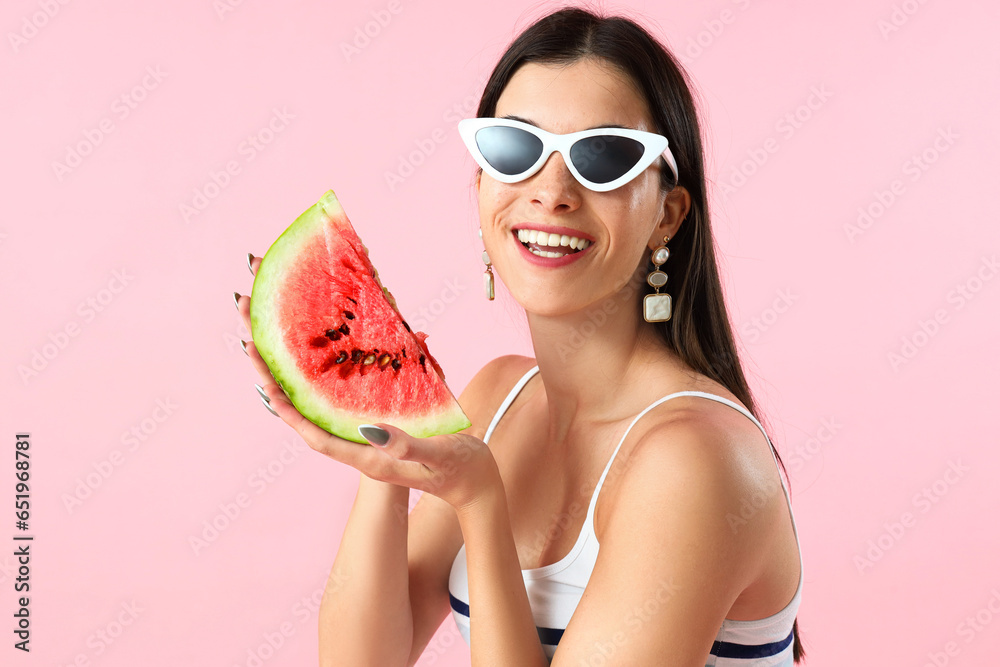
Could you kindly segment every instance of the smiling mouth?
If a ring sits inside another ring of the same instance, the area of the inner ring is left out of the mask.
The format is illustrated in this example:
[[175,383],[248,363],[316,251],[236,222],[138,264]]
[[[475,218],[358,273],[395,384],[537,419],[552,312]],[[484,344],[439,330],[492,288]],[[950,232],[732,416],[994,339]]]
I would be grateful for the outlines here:
[[517,239],[531,252],[539,257],[555,258],[570,254],[574,254],[583,250],[592,242],[588,240],[566,235],[553,234],[527,229],[520,229],[515,231]]

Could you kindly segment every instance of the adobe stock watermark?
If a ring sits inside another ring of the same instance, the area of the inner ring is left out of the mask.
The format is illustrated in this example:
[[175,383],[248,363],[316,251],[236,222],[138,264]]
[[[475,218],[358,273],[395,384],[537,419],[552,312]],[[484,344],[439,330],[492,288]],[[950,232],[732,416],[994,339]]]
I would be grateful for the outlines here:
[[921,8],[929,0],[905,0],[900,4],[894,4],[888,18],[881,18],[877,21],[876,26],[884,40],[887,41],[892,33],[897,32],[910,21],[910,20]]
[[[845,223],[843,228],[849,242],[853,245],[857,238],[867,232],[908,190],[904,178],[897,178],[892,180],[885,189],[875,189],[869,203],[858,208],[856,220],[852,223]],[[948,128],[938,127],[936,136],[928,146],[918,153],[914,153],[903,162],[900,169],[903,176],[907,176],[911,183],[917,182],[939,159],[945,152],[949,151],[959,136],[949,125]]]
[[60,667],[90,667],[92,659],[100,657],[113,646],[134,623],[145,610],[134,600],[127,602],[122,602],[117,610],[111,613],[111,619],[102,625],[89,635],[85,641],[86,650],[78,652],[71,661],[64,663],[60,662]]
[[763,310],[759,315],[753,317],[741,326],[741,331],[751,344],[758,343],[764,333],[773,327],[783,313],[787,313],[791,306],[800,298],[793,294],[790,288],[785,288],[778,291],[771,305]]
[[291,438],[282,442],[281,448],[278,454],[248,476],[246,484],[253,492],[253,496],[247,491],[239,491],[230,499],[218,504],[218,510],[209,518],[203,521],[200,531],[188,536],[188,542],[195,556],[199,556],[238,520],[251,505],[255,496],[260,496],[284,474],[288,468],[300,458],[303,453],[312,451],[301,438]]
[[168,397],[155,399],[155,406],[148,417],[143,418],[140,422],[121,434],[120,439],[123,449],[114,449],[106,456],[93,463],[90,470],[85,474],[76,478],[72,492],[64,492],[61,496],[62,503],[70,516],[100,489],[125,462],[128,454],[137,452],[142,445],[153,436],[160,426],[180,407]]
[[244,353],[240,340],[249,341],[252,339],[251,333],[246,327],[240,317],[240,321],[235,329],[235,333],[225,332],[222,335],[224,343],[230,352],[237,352]]
[[83,163],[85,158],[93,154],[97,147],[101,145],[107,136],[117,129],[116,120],[120,123],[132,114],[148,97],[151,92],[160,86],[167,75],[159,66],[147,66],[144,75],[138,83],[117,97],[110,105],[110,114],[100,119],[94,127],[85,128],[82,133],[82,138],[66,146],[62,160],[53,160],[52,165],[53,172],[59,183]]
[[[784,487],[782,483],[780,470],[776,465],[777,476],[768,478],[766,483],[755,488],[749,497],[745,497],[741,500],[738,513],[730,512],[726,514],[727,523],[734,534],[738,533],[767,503],[774,496],[780,494],[784,497]],[[793,450],[793,455],[786,462],[787,466],[799,470],[821,450],[844,426],[833,417],[821,418],[820,425],[812,436]]]
[[293,604],[287,617],[271,630],[261,633],[261,640],[247,649],[245,658],[242,663],[233,663],[238,667],[260,667],[273,658],[295,633],[298,627],[318,615],[321,604],[326,591],[336,592],[349,580],[349,576],[338,568],[331,570],[325,586],[320,586],[303,596]]
[[578,494],[581,498],[587,498],[587,501],[574,500],[566,511],[557,514],[553,523],[549,524],[545,531],[536,529],[534,543],[527,549],[527,553],[537,557],[542,555],[547,547],[569,530],[572,522],[581,516],[586,517],[591,499],[596,487],[591,488],[584,483],[579,487]]
[[112,271],[112,276],[105,287],[101,288],[94,294],[81,301],[76,310],[79,320],[71,319],[60,330],[48,333],[48,341],[39,348],[33,348],[27,365],[19,363],[17,370],[23,384],[27,386],[30,380],[37,377],[50,366],[55,359],[68,347],[72,339],[80,335],[84,326],[92,322],[101,313],[105,311],[118,296],[135,279],[126,269]]
[[[586,315],[587,319],[578,326],[571,326],[569,334],[564,341],[558,341],[556,348],[561,361],[565,362],[572,355],[583,349],[589,339],[597,333],[618,311],[622,303],[631,308],[636,303],[637,291],[643,289],[646,285],[647,273],[645,267],[639,266],[625,285],[614,294],[588,310]],[[661,293],[668,293],[668,288],[662,288]]]
[[[917,525],[918,516],[910,511],[904,511],[896,518],[882,523],[883,531],[873,539],[868,540],[864,551],[855,555],[852,560],[859,573],[863,575],[865,571],[870,569],[901,541],[905,534]],[[941,476],[914,494],[910,502],[918,512],[925,515],[947,495],[951,490],[972,469],[958,460],[948,460],[948,467]]]
[[[405,154],[399,154],[397,168],[393,171],[384,171],[384,178],[391,193],[416,172],[417,168],[424,164],[436,151],[439,146],[453,136],[457,136],[457,123],[464,118],[469,117],[478,106],[479,94],[471,93],[462,100],[445,110],[442,116],[442,121],[446,127],[436,127],[427,136],[413,140],[416,148]],[[485,76],[475,85],[480,89],[486,82]]]
[[781,141],[787,142],[813,118],[825,105],[834,94],[823,84],[810,86],[809,94],[804,102],[792,110],[782,115],[774,124],[774,129],[781,139],[769,136],[757,147],[747,149],[747,157],[733,166],[727,179],[720,181],[720,191],[728,197],[734,194],[741,188],[778,152],[782,145]]
[[413,667],[429,667],[437,662],[440,658],[448,653],[454,645],[462,643],[461,635],[457,627],[454,623],[447,623],[442,625],[443,630],[439,630],[425,648]]
[[945,307],[937,308],[929,318],[919,320],[916,329],[910,334],[902,336],[900,346],[888,353],[887,358],[890,368],[897,373],[902,366],[913,360],[922,349],[926,348],[952,318],[952,314],[965,308],[1000,271],[1000,265],[995,254],[988,257],[982,257],[979,265],[972,275],[952,288],[946,295],[946,303],[952,306],[951,310]]
[[242,159],[229,159],[219,171],[213,169],[209,171],[208,178],[202,185],[194,188],[191,199],[179,203],[180,215],[186,224],[190,224],[193,218],[205,210],[213,200],[219,197],[222,192],[232,184],[234,178],[242,172],[243,166],[251,162],[271,144],[289,125],[289,121],[295,119],[295,115],[288,112],[286,108],[280,109],[273,107],[271,116],[265,124],[238,145],[236,152]]
[[63,6],[69,4],[70,0],[38,0],[39,10],[23,17],[18,33],[8,32],[8,39],[15,54],[32,39],[38,35],[61,10]]
[[350,63],[352,58],[357,56],[372,43],[403,9],[400,0],[390,0],[384,8],[371,11],[371,19],[362,26],[356,26],[353,38],[350,43],[341,41],[340,48],[345,58],[346,62]]
[[227,14],[232,12],[244,4],[244,0],[213,0],[212,7],[216,14],[220,22],[224,20]]
[[661,579],[657,582],[657,586],[641,605],[634,606],[626,615],[622,624],[627,630],[618,629],[609,637],[594,640],[592,644],[592,650],[589,658],[580,662],[585,667],[603,667],[617,663],[612,659],[615,653],[641,632],[643,627],[652,620],[681,588],[672,577],[668,579]]
[[[962,638],[966,646],[970,644],[990,626],[995,618],[1000,617],[1000,589],[994,587],[989,590],[990,595],[984,605],[958,623],[953,634]],[[957,657],[961,652],[961,647],[955,639],[948,639],[940,651],[932,651],[927,653],[927,660],[922,667],[944,667],[951,663],[952,658]]]
[[843,429],[843,425],[833,416],[821,418],[819,426],[805,442],[797,445],[792,451],[792,455],[785,460],[788,467],[794,472],[800,472],[806,465],[810,461],[820,453],[826,445],[830,443],[837,434]]
[[425,329],[445,312],[448,306],[456,301],[465,290],[467,286],[457,278],[448,278],[445,283],[445,287],[441,290],[440,294],[425,305],[420,307],[417,311],[404,318],[413,330],[420,331]]
[[[689,38],[684,48],[674,51],[684,65],[690,65],[715,43],[725,30],[736,21],[738,14],[729,8],[724,8],[716,18],[703,21],[703,29],[693,36]],[[745,11],[751,4],[750,0],[732,0],[732,4],[736,5],[741,11]]]

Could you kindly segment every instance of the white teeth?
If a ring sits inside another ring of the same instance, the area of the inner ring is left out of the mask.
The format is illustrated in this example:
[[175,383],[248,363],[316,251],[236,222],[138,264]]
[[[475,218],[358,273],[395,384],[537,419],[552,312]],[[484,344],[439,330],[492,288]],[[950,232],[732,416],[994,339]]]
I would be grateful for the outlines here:
[[[573,236],[553,234],[530,229],[518,229],[517,234],[518,240],[524,243],[535,243],[541,246],[557,247],[566,246],[575,250],[583,250],[590,244],[589,240],[583,239]],[[548,253],[544,256],[552,255],[554,253]],[[558,253],[553,256],[560,256]]]
[[545,251],[536,251],[532,249],[529,251],[538,256],[550,258],[556,258],[564,256],[564,254]]

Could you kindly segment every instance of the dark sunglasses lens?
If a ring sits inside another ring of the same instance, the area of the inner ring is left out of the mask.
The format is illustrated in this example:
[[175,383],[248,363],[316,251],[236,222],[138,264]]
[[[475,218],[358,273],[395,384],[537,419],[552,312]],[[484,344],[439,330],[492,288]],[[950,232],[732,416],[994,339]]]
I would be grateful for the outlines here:
[[573,144],[570,150],[571,160],[583,177],[595,183],[602,184],[615,180],[629,171],[640,159],[644,152],[643,144],[631,138],[611,135],[601,135],[579,140]]
[[483,156],[491,166],[501,173],[507,175],[520,174],[532,166],[538,159],[541,154],[543,146],[541,140],[531,133],[519,128],[503,126],[481,128],[476,134],[476,143]]

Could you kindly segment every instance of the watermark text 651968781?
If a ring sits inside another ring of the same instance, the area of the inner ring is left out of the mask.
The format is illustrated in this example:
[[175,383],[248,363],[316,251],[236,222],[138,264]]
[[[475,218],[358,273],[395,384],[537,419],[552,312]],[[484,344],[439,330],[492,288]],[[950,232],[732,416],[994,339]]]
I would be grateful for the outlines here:
[[15,494],[15,529],[22,532],[14,534],[14,554],[17,561],[17,575],[14,579],[14,590],[16,594],[13,633],[19,641],[15,641],[14,648],[29,652],[30,630],[29,592],[30,588],[30,548],[33,537],[23,533],[29,529],[30,511],[30,434],[20,433],[16,435],[14,456],[15,478],[14,490]]

